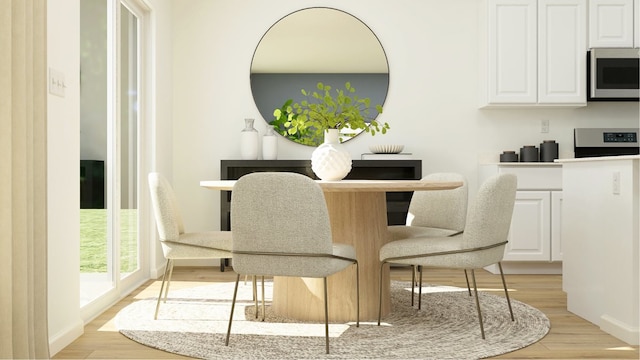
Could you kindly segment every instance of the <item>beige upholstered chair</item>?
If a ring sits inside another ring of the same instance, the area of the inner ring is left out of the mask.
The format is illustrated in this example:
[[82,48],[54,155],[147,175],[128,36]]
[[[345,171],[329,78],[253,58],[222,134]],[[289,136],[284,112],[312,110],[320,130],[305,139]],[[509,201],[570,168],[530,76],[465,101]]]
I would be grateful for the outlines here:
[[148,178],[149,188],[160,241],[164,255],[167,261],[154,316],[156,320],[164,290],[164,301],[166,301],[173,269],[173,261],[177,259],[222,259],[231,257],[232,239],[231,232],[227,231],[192,232],[186,234],[175,195],[171,186],[165,178],[158,173],[149,173]]
[[[331,229],[328,212],[322,189],[311,179],[300,174],[281,172],[262,172],[245,175],[238,180],[233,189],[231,203],[231,227],[233,235],[233,262],[237,277],[225,345],[228,345],[240,274],[256,276],[286,276],[324,278],[325,326],[325,341],[326,353],[329,353],[327,290],[327,277],[344,269],[351,265],[356,264],[356,290],[359,294],[358,264],[354,248],[350,245],[332,242]],[[357,326],[359,326],[359,295],[357,299]]]
[[433,236],[437,237],[455,235],[464,230],[466,220],[468,196],[468,185],[464,176],[457,173],[433,173],[422,178],[423,181],[458,181],[463,182],[462,186],[453,190],[415,191],[411,200],[405,225],[394,225],[388,227],[392,241],[414,237]]
[[[457,173],[433,173],[422,178],[423,181],[458,181],[464,184],[460,187],[452,190],[420,191],[414,192],[411,200],[405,225],[394,225],[387,227],[392,241],[418,237],[437,237],[452,236],[461,233],[464,229],[466,221],[468,201],[468,185],[465,177]],[[416,283],[416,266],[412,266],[412,291],[411,304],[414,305],[414,287]],[[421,308],[421,296],[422,284],[420,280],[419,285],[418,309]],[[465,278],[471,295],[467,273],[465,269]],[[420,274],[422,269],[418,266]]]
[[[474,269],[498,263],[512,321],[514,318],[501,264],[511,222],[515,199],[517,178],[512,174],[500,174],[486,180],[481,186],[476,197],[475,201],[469,209],[468,220],[463,233],[448,237],[429,238],[427,242],[422,238],[412,238],[391,242],[383,246],[380,250],[381,267],[390,262],[431,267],[438,267],[464,269],[471,270],[473,285],[482,337],[485,338],[483,322],[477,290]],[[380,302],[378,325],[380,324],[381,306]]]

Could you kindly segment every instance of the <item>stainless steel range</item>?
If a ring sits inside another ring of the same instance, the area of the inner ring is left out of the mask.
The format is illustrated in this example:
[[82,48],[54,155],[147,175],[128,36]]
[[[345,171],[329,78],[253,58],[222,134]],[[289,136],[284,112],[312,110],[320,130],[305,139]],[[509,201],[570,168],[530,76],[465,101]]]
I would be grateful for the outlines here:
[[575,158],[609,156],[632,155],[638,155],[640,151],[638,140],[639,128],[576,128],[574,131],[574,150]]

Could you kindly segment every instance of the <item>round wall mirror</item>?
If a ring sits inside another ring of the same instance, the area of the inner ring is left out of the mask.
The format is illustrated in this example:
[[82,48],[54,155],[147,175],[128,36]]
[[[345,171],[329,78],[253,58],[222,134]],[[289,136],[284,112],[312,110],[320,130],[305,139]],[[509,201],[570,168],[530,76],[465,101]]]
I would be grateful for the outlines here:
[[[282,108],[287,100],[298,102],[305,98],[300,90],[315,91],[317,83],[321,82],[335,89],[343,89],[347,81],[356,89],[358,98],[370,98],[372,106],[376,104],[383,105],[387,94],[389,83],[389,71],[387,59],[381,43],[368,26],[354,16],[343,11],[331,8],[316,7],[299,10],[284,17],[274,24],[264,35],[257,46],[252,60],[250,76],[252,94],[257,107],[264,120],[269,124],[275,119],[273,110]],[[317,141],[310,143],[289,135],[283,135],[290,140],[303,144],[313,146],[320,145]],[[378,114],[374,107],[370,114],[373,120]],[[357,134],[348,134],[343,140],[351,138]]]

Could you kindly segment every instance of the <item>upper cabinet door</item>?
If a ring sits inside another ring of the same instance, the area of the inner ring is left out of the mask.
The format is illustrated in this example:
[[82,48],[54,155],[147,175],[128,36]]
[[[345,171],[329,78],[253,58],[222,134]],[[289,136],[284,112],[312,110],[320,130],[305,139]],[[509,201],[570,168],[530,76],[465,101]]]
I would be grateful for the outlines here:
[[586,102],[586,21],[586,0],[538,0],[538,103],[543,104],[561,104],[574,103],[578,104]]
[[634,0],[589,0],[589,47],[626,47],[630,48],[634,46]]
[[636,48],[640,48],[640,0],[634,0],[634,47]]
[[488,97],[489,103],[510,103],[533,104],[537,102],[537,78],[536,35],[537,9],[535,0],[490,0],[488,4],[488,80]]

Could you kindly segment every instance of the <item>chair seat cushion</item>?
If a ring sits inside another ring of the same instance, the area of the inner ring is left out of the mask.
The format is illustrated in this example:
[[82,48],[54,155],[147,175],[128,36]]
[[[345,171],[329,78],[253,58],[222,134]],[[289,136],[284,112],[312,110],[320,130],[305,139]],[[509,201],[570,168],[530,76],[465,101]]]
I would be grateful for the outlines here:
[[394,258],[414,255],[419,254],[426,254],[440,252],[453,251],[462,249],[462,234],[450,237],[417,237],[398,240],[385,244],[380,250],[380,260],[382,261],[390,258]]
[[356,252],[354,247],[350,245],[346,244],[338,243],[333,243],[333,255],[347,258],[352,259],[356,259]]
[[402,225],[395,225],[387,227],[391,237],[391,241],[393,241],[410,238],[421,237],[445,237],[453,235],[460,231],[455,230],[438,228],[432,227],[410,226]]
[[210,248],[228,251],[232,251],[232,233],[229,231],[210,231],[208,232],[193,232],[180,234],[179,240],[174,240],[171,242],[186,244],[206,248]]
[[222,258],[231,258],[232,238],[230,231],[211,231],[207,232],[198,232],[186,233],[180,234],[179,240],[167,241],[161,241],[164,255],[167,259],[199,259]]
[[[431,254],[445,252],[454,252],[464,250],[463,233],[455,236],[434,238],[428,237],[424,237],[404,239],[391,242],[383,246],[380,250],[380,261],[388,261],[393,263],[417,265],[434,267],[455,268],[461,268],[465,269],[478,268],[497,263],[501,258],[504,251],[504,245],[484,250],[479,250],[471,252],[463,252],[446,255],[437,256],[426,256],[420,257],[421,254]],[[416,256],[408,259],[393,259],[405,256]]]

